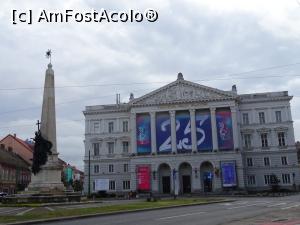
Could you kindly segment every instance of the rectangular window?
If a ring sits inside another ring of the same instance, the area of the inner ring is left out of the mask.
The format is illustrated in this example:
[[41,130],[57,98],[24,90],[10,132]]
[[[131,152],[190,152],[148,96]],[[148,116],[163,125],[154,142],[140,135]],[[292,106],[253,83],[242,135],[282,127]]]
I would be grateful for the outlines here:
[[278,135],[278,142],[279,146],[285,146],[285,133],[283,132],[279,132]]
[[244,125],[248,125],[249,123],[249,118],[248,113],[243,113],[242,115],[243,123]]
[[115,190],[115,185],[116,187],[115,182],[114,180],[110,180],[109,183],[109,190]]
[[114,171],[114,166],[115,165],[111,164],[109,166],[109,173],[113,173]]
[[128,164],[124,164],[123,167],[124,165],[124,172],[128,172],[129,170]]
[[276,111],[275,114],[276,118],[276,122],[282,122],[281,113],[281,111]]
[[94,125],[94,133],[99,133],[100,129],[100,125],[99,122],[95,122]]
[[253,165],[253,163],[252,158],[247,158],[247,165],[248,167],[252,167]]
[[261,135],[261,139],[262,147],[268,147],[268,137],[267,133],[262,133]]
[[129,146],[129,142],[127,141],[123,141],[122,144],[123,149],[123,153],[128,153]]
[[255,185],[256,184],[256,180],[255,175],[248,175],[248,185]]
[[123,121],[123,132],[128,132],[128,121]]
[[109,122],[108,125],[108,131],[109,133],[113,133],[114,131],[114,123],[113,122]]
[[270,161],[269,157],[264,157],[264,165],[266,166],[270,166]]
[[244,134],[244,142],[245,148],[249,149],[250,147],[251,149],[251,134]]
[[93,143],[94,156],[99,156],[100,151],[99,150],[99,143]]
[[265,124],[265,116],[264,112],[259,112],[259,120],[260,124]]
[[264,181],[265,185],[267,185],[271,184],[271,175],[264,175]]
[[94,173],[99,173],[99,165],[94,165]]
[[124,181],[123,182],[123,190],[129,190],[130,188],[130,181],[128,180]]
[[291,182],[290,178],[290,174],[282,174],[282,183],[285,184],[290,184]]
[[282,156],[281,159],[282,165],[288,165],[287,158],[286,156]]
[[108,153],[110,154],[114,154],[114,142],[110,142],[106,143],[108,144]]

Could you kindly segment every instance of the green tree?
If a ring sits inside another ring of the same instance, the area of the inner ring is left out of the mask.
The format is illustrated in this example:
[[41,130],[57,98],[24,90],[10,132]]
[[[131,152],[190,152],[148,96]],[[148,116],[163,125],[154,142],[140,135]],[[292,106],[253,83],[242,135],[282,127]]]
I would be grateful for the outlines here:
[[274,174],[272,174],[270,178],[270,183],[272,192],[278,192],[279,190],[279,185],[280,181],[276,175]]
[[75,180],[73,183],[73,188],[75,192],[81,192],[83,189],[83,182],[82,182],[79,180]]

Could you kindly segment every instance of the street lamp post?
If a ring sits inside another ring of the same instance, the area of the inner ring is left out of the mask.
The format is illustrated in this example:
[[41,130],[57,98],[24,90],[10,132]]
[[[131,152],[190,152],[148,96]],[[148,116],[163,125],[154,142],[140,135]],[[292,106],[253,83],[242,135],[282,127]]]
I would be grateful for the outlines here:
[[88,196],[89,198],[91,193],[90,188],[90,151],[89,149],[88,156]]
[[174,197],[173,195],[174,199],[175,200],[177,196],[175,182],[176,178],[176,174],[177,172],[175,168],[173,170],[173,189]]

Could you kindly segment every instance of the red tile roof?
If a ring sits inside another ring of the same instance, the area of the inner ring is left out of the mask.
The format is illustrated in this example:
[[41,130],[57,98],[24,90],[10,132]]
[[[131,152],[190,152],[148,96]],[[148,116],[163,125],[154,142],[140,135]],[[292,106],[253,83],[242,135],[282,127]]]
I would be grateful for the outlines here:
[[22,145],[31,152],[33,152],[33,145],[31,145],[15,136],[10,134],[9,134],[1,140],[0,141],[1,142],[5,139],[9,137],[11,137],[21,144]]

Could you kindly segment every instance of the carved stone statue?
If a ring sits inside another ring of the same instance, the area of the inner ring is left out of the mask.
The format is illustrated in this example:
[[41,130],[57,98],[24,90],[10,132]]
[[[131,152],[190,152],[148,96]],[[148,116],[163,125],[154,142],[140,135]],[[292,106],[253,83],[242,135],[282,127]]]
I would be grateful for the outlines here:
[[32,172],[35,176],[41,169],[41,166],[46,164],[48,158],[48,154],[51,155],[52,153],[50,149],[52,148],[52,143],[49,141],[43,138],[43,137],[40,130],[36,132],[35,131],[35,136],[34,140],[35,142],[33,156]]

